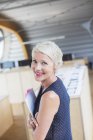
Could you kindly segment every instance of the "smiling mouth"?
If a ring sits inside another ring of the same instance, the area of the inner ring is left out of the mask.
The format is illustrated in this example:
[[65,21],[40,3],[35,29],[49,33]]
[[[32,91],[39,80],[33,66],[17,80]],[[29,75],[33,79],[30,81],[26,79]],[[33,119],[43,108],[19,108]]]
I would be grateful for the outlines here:
[[38,77],[42,76],[43,74],[44,73],[37,72],[34,74]]

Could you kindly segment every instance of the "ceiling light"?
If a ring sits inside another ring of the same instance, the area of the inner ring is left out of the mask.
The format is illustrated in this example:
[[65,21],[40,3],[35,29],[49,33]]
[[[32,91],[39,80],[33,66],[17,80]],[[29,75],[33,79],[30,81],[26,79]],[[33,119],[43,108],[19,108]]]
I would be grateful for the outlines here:
[[82,23],[82,27],[88,31],[90,35],[92,35],[93,37],[93,34],[91,28],[93,20],[93,16],[89,21]]
[[63,36],[52,37],[44,39],[40,40],[42,39],[33,40],[24,42],[21,44],[26,44],[24,45],[29,44],[34,44],[44,41],[49,41],[47,40],[52,41],[53,41],[61,39],[65,39],[65,38],[64,34]]

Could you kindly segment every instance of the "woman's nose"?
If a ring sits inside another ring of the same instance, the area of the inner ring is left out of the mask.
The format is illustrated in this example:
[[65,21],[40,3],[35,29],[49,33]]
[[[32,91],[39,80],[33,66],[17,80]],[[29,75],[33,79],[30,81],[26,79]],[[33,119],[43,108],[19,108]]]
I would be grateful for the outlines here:
[[36,69],[37,70],[41,70],[42,68],[41,64],[37,64]]

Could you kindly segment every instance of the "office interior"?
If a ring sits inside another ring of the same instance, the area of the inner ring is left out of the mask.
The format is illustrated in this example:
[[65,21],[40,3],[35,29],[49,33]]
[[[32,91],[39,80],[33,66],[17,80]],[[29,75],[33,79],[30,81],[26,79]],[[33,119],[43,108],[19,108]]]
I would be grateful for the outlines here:
[[71,119],[71,123],[73,140],[93,140],[93,1],[91,0],[85,1],[87,0],[76,1],[78,0],[33,0],[14,0],[16,1],[8,0],[0,0],[0,140],[33,140],[32,134],[32,130],[27,127],[27,118],[29,111],[26,105],[25,100],[25,94],[27,90],[33,88],[35,92],[40,87],[40,83],[35,81],[31,67],[31,52],[33,48],[36,44],[40,42],[49,40],[53,41],[62,49],[63,53],[63,60],[64,62],[62,68],[58,71],[57,75],[62,79],[70,97]]

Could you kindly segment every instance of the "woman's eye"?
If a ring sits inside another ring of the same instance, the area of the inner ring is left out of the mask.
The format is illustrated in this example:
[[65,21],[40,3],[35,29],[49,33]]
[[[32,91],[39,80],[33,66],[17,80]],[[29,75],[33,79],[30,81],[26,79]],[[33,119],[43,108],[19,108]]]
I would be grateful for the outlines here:
[[47,63],[46,62],[42,62],[43,65],[47,65]]
[[37,61],[36,60],[32,60],[32,63],[37,63]]

